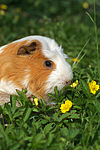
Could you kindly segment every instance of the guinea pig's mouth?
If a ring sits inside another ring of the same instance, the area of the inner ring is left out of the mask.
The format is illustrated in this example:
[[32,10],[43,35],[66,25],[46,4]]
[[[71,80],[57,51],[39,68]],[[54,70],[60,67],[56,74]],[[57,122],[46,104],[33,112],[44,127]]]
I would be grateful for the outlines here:
[[71,81],[70,79],[70,81],[66,81],[66,86],[69,86]]

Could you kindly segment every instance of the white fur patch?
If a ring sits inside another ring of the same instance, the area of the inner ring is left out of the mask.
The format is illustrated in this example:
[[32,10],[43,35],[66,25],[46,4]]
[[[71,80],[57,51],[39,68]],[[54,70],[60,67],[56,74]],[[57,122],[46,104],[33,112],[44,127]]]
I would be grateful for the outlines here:
[[43,49],[42,51],[45,56],[50,60],[54,62],[56,65],[56,69],[54,71],[53,70],[49,76],[48,80],[46,82],[46,93],[54,93],[54,89],[56,85],[58,88],[58,90],[60,90],[65,86],[67,86],[72,79],[73,77],[71,66],[66,62],[65,58],[67,58],[67,55],[63,53],[63,49],[60,47],[58,45],[54,40],[50,39],[47,39],[46,37],[45,45],[43,45]]
[[67,86],[70,82],[72,80],[73,76],[72,72],[71,67],[66,61],[65,63],[63,59],[61,63],[61,61],[59,58],[58,61],[55,59],[57,66],[55,70],[53,71],[52,72],[49,77],[47,81],[46,82],[47,86],[46,84],[47,90],[46,92],[49,93],[47,92],[52,93],[54,93],[54,89],[56,85],[59,91],[60,90],[65,86]]
[[3,47],[4,47],[6,46],[2,46],[1,48],[0,46],[0,55],[3,51]]
[[14,84],[13,82],[12,84],[12,81],[5,82],[3,78],[2,78],[0,82],[0,91],[5,92],[3,93],[13,94],[17,94],[16,91],[16,89],[21,90],[17,88],[16,87]]

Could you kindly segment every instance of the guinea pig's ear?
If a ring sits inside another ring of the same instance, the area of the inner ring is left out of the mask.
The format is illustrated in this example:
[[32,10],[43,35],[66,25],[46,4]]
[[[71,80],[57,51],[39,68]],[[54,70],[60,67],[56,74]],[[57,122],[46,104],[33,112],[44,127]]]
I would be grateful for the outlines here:
[[32,55],[32,54],[37,48],[38,47],[38,43],[35,41],[33,42],[29,45],[24,45],[19,48],[17,52],[17,55]]

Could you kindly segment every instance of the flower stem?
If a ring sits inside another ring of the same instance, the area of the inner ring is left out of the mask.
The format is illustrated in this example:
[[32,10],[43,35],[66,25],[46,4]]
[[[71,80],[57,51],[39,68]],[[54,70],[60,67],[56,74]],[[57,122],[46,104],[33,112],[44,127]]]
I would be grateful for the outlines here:
[[97,58],[98,66],[99,80],[99,84],[100,82],[100,67],[99,64],[100,66],[99,61],[99,54],[98,41],[98,35],[97,31],[96,18],[96,13],[95,9],[96,11],[95,4],[95,0],[94,1],[94,21],[95,35],[96,46],[97,54]]
[[87,11],[86,13],[89,17],[92,22],[93,22],[94,26],[95,36],[95,40],[97,53],[97,67],[98,65],[97,69],[98,67],[99,79],[99,84],[100,82],[100,65],[99,58],[99,54],[98,41],[98,36],[97,31],[96,18],[96,13],[95,9],[96,11],[95,4],[95,0],[94,1],[94,20]]

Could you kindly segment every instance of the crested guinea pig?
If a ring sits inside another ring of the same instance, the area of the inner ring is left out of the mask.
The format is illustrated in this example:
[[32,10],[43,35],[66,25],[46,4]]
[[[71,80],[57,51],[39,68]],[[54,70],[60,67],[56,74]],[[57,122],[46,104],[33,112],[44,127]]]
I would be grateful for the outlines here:
[[48,97],[48,93],[54,93],[54,89],[56,85],[58,90],[60,90],[65,86],[69,85],[70,81],[71,81],[73,76],[71,67],[66,61],[67,55],[63,53],[63,50],[61,46],[59,47],[57,43],[52,39],[46,37],[40,36],[29,36],[15,41],[9,44],[0,47],[0,91],[9,94],[9,95],[16,94],[16,89],[21,90],[27,88],[27,96],[35,95],[36,97],[44,99],[47,104],[51,103]]

